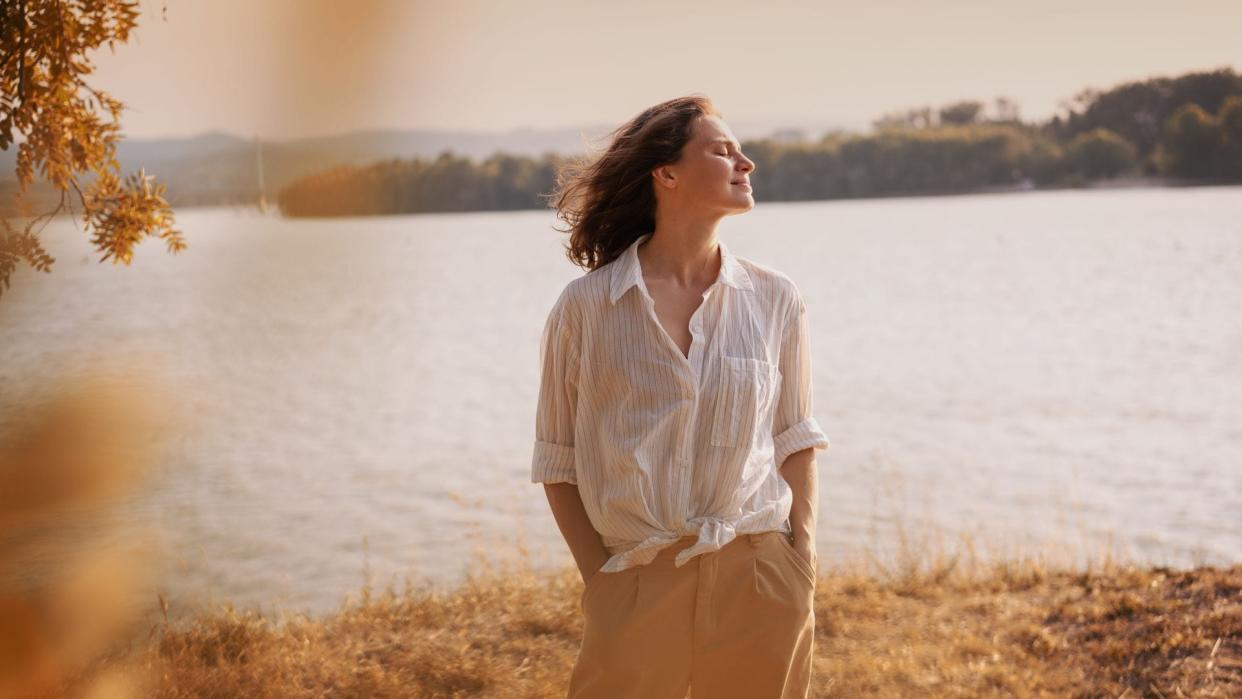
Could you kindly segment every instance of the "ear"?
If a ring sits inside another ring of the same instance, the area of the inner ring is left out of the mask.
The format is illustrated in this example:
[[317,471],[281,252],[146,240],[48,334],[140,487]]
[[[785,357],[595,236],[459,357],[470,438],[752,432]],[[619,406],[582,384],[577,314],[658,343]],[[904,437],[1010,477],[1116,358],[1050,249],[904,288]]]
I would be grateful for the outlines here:
[[669,166],[664,165],[653,169],[652,175],[655,185],[671,189],[677,187],[676,178]]

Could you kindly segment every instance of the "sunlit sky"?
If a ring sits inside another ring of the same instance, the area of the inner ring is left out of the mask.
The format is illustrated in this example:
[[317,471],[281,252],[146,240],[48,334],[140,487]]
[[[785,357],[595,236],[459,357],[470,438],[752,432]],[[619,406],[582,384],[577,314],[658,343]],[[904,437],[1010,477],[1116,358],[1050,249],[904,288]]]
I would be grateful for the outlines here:
[[737,132],[814,123],[863,130],[882,113],[964,99],[1013,98],[1025,120],[1046,118],[1083,87],[1107,88],[1123,81],[1225,67],[1242,70],[1242,0],[1089,0],[1029,2],[1002,0],[874,0],[850,2],[764,2],[476,0],[141,0],[139,26],[128,42],[93,54],[97,70],[89,81],[127,104],[122,131],[130,138],[187,136],[214,129],[269,138],[294,138],[376,128],[492,131],[618,124],[653,103],[692,92],[708,94]]

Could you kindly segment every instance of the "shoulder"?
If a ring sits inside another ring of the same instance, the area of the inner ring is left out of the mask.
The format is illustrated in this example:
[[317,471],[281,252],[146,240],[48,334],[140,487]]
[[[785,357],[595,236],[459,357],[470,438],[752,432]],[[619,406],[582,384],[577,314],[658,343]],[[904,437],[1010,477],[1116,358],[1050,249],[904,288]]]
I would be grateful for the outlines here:
[[590,317],[606,304],[610,287],[610,272],[608,264],[589,271],[567,282],[558,294],[550,310],[550,315],[573,329],[580,328],[583,320]]
[[793,278],[786,273],[772,267],[741,256],[736,256],[738,261],[748,274],[755,292],[760,295],[769,307],[789,310],[802,304],[802,297],[799,289]]

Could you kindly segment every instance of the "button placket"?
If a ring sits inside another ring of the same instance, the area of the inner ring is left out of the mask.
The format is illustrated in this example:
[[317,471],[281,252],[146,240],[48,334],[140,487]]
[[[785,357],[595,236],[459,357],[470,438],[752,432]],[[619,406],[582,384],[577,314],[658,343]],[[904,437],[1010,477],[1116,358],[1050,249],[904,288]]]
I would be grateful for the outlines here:
[[681,444],[677,452],[678,466],[684,471],[689,470],[691,457],[690,451],[693,447],[694,424],[698,406],[700,393],[699,380],[701,373],[702,352],[701,331],[701,318],[697,309],[691,319],[690,324],[692,339],[690,350],[690,360],[693,376],[693,390],[689,398],[689,402],[685,409],[685,423],[681,438]]
[[690,324],[690,330],[692,338],[690,349],[690,359],[695,381],[696,387],[701,383],[704,348],[704,344],[702,336],[701,320],[696,313]]
[[702,301],[692,314],[688,324],[691,335],[691,342],[689,354],[689,365],[692,371],[693,393],[686,408],[680,442],[676,451],[677,467],[684,476],[681,480],[682,490],[681,495],[682,511],[679,518],[684,522],[691,512],[692,460],[693,456],[691,452],[695,445],[696,428],[702,391],[702,381],[705,346],[703,335],[703,316],[711,295],[716,287],[716,282],[703,293]]

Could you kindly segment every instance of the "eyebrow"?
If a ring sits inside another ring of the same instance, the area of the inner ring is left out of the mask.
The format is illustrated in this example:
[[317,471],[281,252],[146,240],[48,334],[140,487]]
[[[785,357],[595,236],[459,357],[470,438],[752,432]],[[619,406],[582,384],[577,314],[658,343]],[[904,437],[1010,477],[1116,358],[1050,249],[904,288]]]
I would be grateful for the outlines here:
[[711,144],[722,143],[728,144],[733,146],[736,150],[741,150],[740,142],[738,143],[731,141],[727,138],[723,137],[719,137],[710,142]]

